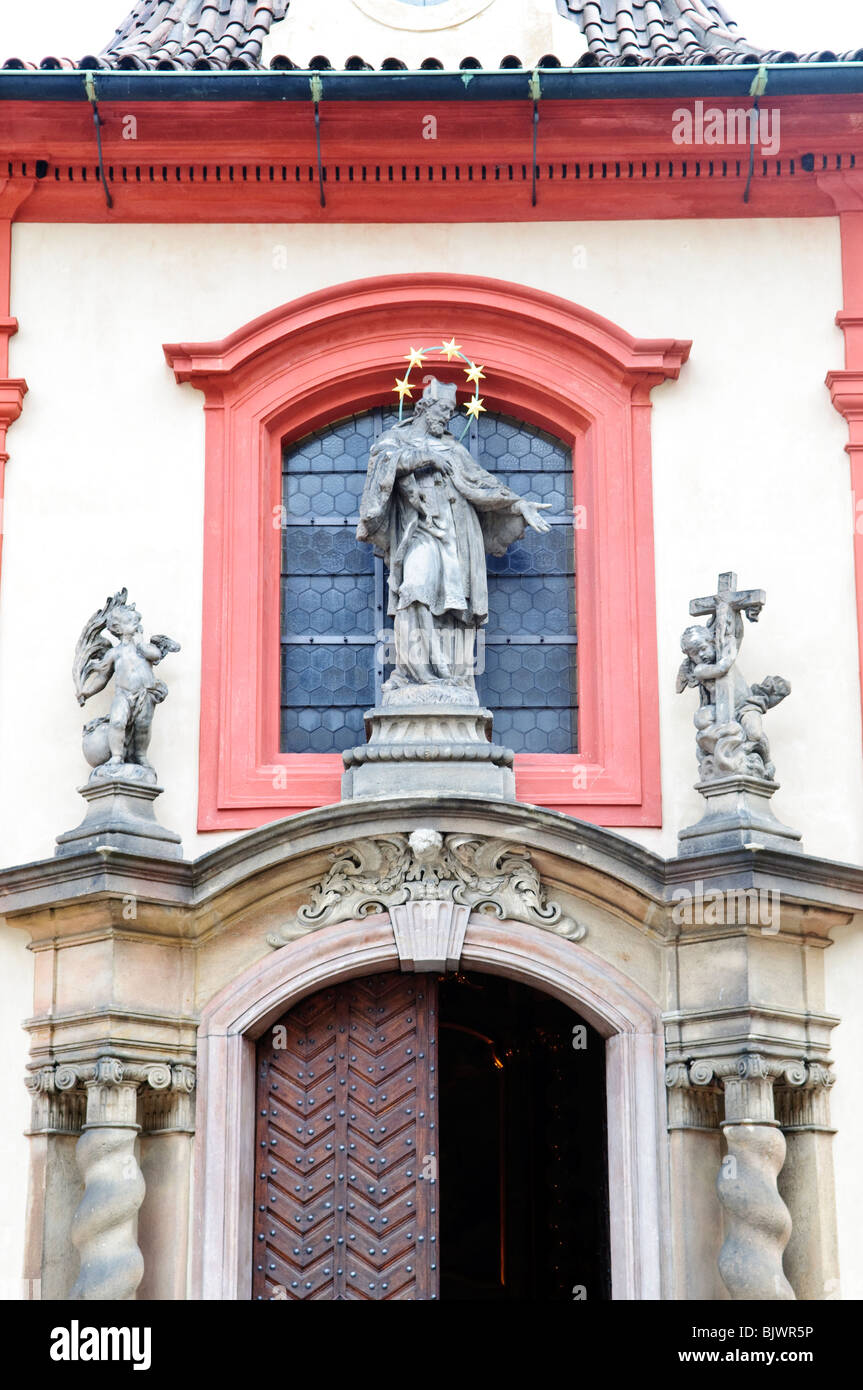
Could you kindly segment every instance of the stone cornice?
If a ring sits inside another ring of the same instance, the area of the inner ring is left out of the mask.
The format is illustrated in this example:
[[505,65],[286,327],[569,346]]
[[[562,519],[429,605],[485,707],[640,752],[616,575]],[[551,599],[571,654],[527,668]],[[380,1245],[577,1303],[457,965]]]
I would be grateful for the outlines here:
[[829,1065],[830,1034],[840,1021],[837,1016],[821,1012],[794,1010],[764,1003],[748,1002],[737,1006],[668,1011],[662,1015],[666,1041],[666,1058],[669,1065],[698,1063],[714,1069],[724,1062],[749,1054],[760,1055],[770,1064],[790,1065],[804,1063]]
[[[621,835],[552,811],[467,796],[428,797],[424,795],[335,804],[255,829],[193,861],[159,859],[106,850],[27,864],[0,871],[0,909],[10,924],[28,927],[36,943],[119,930],[130,936],[160,936],[193,944],[210,930],[214,916],[227,920],[270,893],[306,895],[326,871],[329,853],[345,841],[411,830],[430,821],[443,833],[473,833],[527,847],[550,893],[566,892],[598,904],[669,939],[695,936],[693,929],[674,927],[669,919],[673,892],[699,883],[730,889],[772,889],[780,891],[792,935],[828,939],[831,928],[863,911],[863,868],[800,853],[736,850],[720,854],[665,860]],[[136,922],[119,919],[115,904],[131,893],[140,903]],[[80,908],[85,902],[91,909],[82,919]],[[67,916],[57,909],[74,906]]]

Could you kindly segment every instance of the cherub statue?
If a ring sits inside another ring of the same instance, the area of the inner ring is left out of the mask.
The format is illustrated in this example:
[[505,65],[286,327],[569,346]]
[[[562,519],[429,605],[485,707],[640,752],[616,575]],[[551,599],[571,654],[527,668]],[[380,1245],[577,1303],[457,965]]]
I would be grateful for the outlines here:
[[83,729],[83,753],[94,770],[89,781],[121,779],[156,783],[156,772],[146,757],[155,707],[167,697],[167,686],[154,675],[154,668],[167,653],[180,651],[179,643],[161,634],[144,639],[140,616],[134,604],[127,603],[127,591],[124,587],[106,602],[87,622],[77,644],[72,675],[79,705],[83,706],[87,699],[105,689],[113,674],[115,687],[109,715],[90,721]]
[[[762,723],[763,715],[791,692],[790,683],[780,676],[766,677],[761,683],[749,686],[736,665],[744,630],[741,609],[724,603],[720,607],[718,633],[716,613],[710,617],[706,625],[692,625],[684,631],[680,644],[685,656],[677,677],[677,693],[691,687],[699,689],[700,705],[694,717],[700,777],[703,782],[730,775],[748,775],[772,780],[775,773]],[[758,609],[744,609],[754,621]]]

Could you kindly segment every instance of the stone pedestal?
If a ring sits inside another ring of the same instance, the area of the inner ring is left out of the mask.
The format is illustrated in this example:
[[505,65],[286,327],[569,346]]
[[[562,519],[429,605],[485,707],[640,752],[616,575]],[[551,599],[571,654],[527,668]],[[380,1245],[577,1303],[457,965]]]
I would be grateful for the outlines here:
[[155,818],[153,803],[163,789],[157,785],[124,779],[105,780],[89,783],[78,790],[89,806],[84,819],[78,827],[57,837],[56,857],[78,854],[102,847],[108,847],[132,853],[174,858],[182,857],[180,836],[160,825]]
[[365,714],[367,743],[343,752],[345,771],[342,780],[342,800],[410,792],[468,792],[496,799],[514,801],[513,751],[491,742],[492,714],[479,706],[448,704],[402,704],[373,709]]
[[707,803],[707,809],[699,822],[679,832],[679,857],[685,857],[742,848],[756,848],[798,851],[802,848],[800,834],[782,824],[773,814],[770,801],[779,784],[773,781],[739,774],[695,785]]

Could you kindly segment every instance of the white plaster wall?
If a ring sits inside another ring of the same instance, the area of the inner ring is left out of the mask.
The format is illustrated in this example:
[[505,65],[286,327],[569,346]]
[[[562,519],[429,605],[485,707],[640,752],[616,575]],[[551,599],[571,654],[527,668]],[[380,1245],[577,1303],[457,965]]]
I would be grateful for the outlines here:
[[[752,680],[778,673],[791,679],[794,693],[767,719],[782,788],[774,803],[780,816],[803,831],[808,852],[858,862],[863,858],[863,772],[846,425],[830,405],[824,373],[843,362],[843,343],[832,319],[842,299],[836,221],[820,220],[555,224],[532,226],[120,227],[17,225],[14,230],[12,307],[22,326],[12,345],[12,371],[30,382],[23,413],[10,432],[0,625],[0,650],[16,655],[0,668],[0,756],[6,775],[0,797],[3,862],[15,863],[52,853],[54,835],[78,822],[83,805],[75,790],[85,771],[78,740],[82,719],[69,684],[71,655],[83,621],[118,585],[126,584],[152,630],[170,632],[184,647],[161,668],[172,692],[154,723],[153,760],[167,786],[159,818],[182,833],[188,855],[211,848],[217,837],[196,835],[204,419],[201,393],[175,384],[160,345],[220,337],[265,310],[313,289],[367,275],[437,269],[497,276],[561,294],[609,317],[636,335],[692,338],[694,351],[679,380],[654,390],[653,452],[664,827],[630,833],[665,854],[674,853],[677,829],[697,818],[692,693],[674,694],[689,598],[713,590],[719,570],[736,569],[741,584],[766,588],[769,602],[758,626],[747,625],[742,667]],[[88,702],[85,718],[101,713],[106,697]],[[24,669],[38,648],[38,680]]]
[[860,1183],[863,1170],[863,1109],[861,1105],[860,1060],[863,1055],[863,1012],[860,1005],[861,982],[863,978],[863,932],[857,926],[836,929],[832,934],[834,941],[825,958],[826,1010],[843,1019],[832,1035],[837,1078],[830,1097],[831,1121],[837,1132],[834,1139],[841,1295],[844,1300],[863,1300],[863,1190]]
[[27,1142],[24,1132],[29,1124],[30,1099],[23,1083],[28,1053],[28,1038],[21,1026],[22,1020],[33,1013],[33,956],[27,949],[28,936],[25,932],[2,925],[0,929],[0,1056],[4,1060],[0,1072],[0,1113],[4,1117],[0,1129],[0,1301],[25,1297],[22,1280],[28,1163]]

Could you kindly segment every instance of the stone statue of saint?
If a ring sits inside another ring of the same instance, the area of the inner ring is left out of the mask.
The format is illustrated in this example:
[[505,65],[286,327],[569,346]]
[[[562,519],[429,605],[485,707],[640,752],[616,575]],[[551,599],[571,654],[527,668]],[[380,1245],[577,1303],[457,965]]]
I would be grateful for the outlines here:
[[73,668],[75,691],[79,704],[105,689],[113,675],[114,691],[109,714],[90,721],[83,729],[83,752],[94,770],[89,781],[129,780],[155,784],[157,775],[146,757],[155,707],[167,697],[167,686],[155,675],[154,668],[169,652],[179,652],[179,644],[162,634],[144,638],[141,617],[134,604],[127,603],[127,591],[124,587],[87,621],[77,644]]
[[501,556],[530,527],[541,533],[551,528],[540,512],[546,505],[525,500],[481,467],[446,428],[457,409],[456,386],[430,379],[412,415],[392,427],[372,446],[357,531],[358,540],[371,542],[383,555],[389,567],[389,615],[394,618],[395,670],[384,687],[384,704],[427,701],[477,705],[473,676],[476,631],[489,617],[485,553]]

